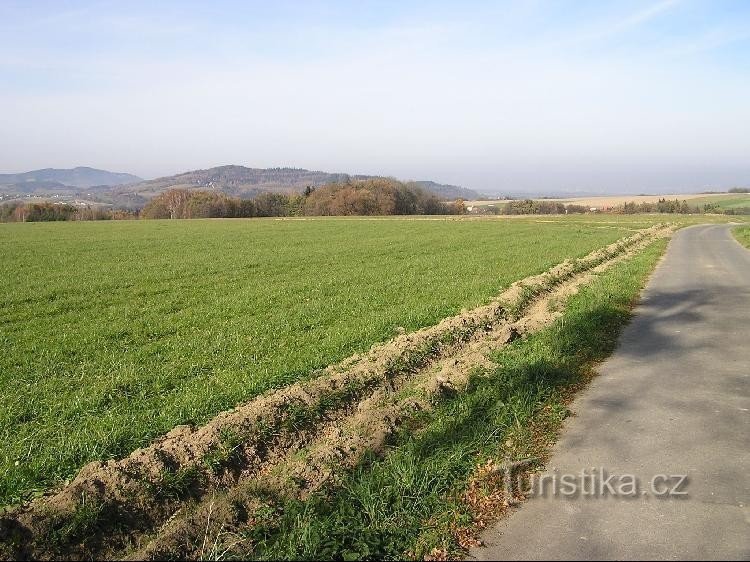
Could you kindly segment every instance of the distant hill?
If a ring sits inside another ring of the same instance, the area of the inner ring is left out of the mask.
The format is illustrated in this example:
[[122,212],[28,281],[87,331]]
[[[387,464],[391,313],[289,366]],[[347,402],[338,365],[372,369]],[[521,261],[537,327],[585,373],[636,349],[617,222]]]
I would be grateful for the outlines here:
[[[264,192],[276,192],[291,193],[303,191],[307,186],[316,187],[331,183],[378,177],[366,175],[352,175],[341,173],[333,173],[295,168],[270,168],[266,169],[250,168],[234,165],[226,165],[203,170],[197,170],[114,188],[112,195],[117,197],[127,194],[136,194],[146,198],[150,198],[171,188],[181,188],[219,191],[227,194],[246,198],[253,197]],[[419,185],[443,198],[452,199],[459,197],[473,200],[481,196],[477,192],[465,188],[428,181],[418,181]]]
[[56,169],[50,168],[15,174],[0,174],[0,188],[7,191],[12,190],[21,193],[54,192],[78,191],[69,188],[79,188],[83,189],[107,187],[144,181],[135,175],[124,173],[116,173],[88,167],[77,167],[70,169]]
[[261,169],[230,165],[201,170],[196,170],[119,187],[113,190],[115,194],[134,193],[150,198],[171,188],[181,188],[220,191],[227,194],[244,197],[252,197],[263,192],[284,192],[289,193],[302,191],[307,186],[316,187],[328,183],[347,180],[347,174],[334,174],[294,168],[277,168]]
[[[150,180],[144,180],[133,175],[83,167],[68,169],[46,169],[16,174],[0,174],[0,192],[28,196],[86,197],[118,207],[133,208],[143,207],[150,199],[172,188],[216,191],[243,198],[252,198],[264,192],[299,193],[309,186],[318,187],[332,183],[379,177],[367,175],[352,175],[285,167],[261,169],[234,165],[228,165],[201,170],[196,170]],[[443,184],[432,181],[416,181],[418,185],[444,199],[450,200],[461,198],[469,200],[482,198],[480,194],[475,191],[458,186]]]
[[441,184],[431,181],[418,181],[415,182],[427,190],[432,192],[444,199],[454,200],[459,198],[467,200],[473,200],[484,197],[481,194],[474,190],[458,186],[447,184]]

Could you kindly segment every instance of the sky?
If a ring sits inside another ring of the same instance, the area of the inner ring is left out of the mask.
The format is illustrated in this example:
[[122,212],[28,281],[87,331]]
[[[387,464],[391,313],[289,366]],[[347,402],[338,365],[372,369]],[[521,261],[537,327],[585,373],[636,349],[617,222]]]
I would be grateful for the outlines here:
[[374,174],[458,184],[491,193],[534,192],[668,193],[750,186],[750,1],[717,0],[424,2],[397,1],[203,2],[85,2],[0,0],[0,173],[82,165],[152,177],[226,164],[266,167],[287,166],[338,172]]

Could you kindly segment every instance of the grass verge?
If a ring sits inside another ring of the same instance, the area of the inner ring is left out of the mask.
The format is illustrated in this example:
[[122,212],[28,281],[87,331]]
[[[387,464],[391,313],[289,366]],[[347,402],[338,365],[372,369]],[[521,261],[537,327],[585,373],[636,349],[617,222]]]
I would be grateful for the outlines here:
[[334,559],[458,557],[474,532],[483,496],[490,498],[494,491],[488,487],[476,486],[478,467],[507,458],[544,457],[568,413],[567,405],[573,393],[590,379],[596,365],[613,351],[620,332],[630,317],[631,306],[667,243],[659,240],[635,257],[614,267],[570,299],[566,312],[552,327],[514,343],[497,353],[493,359],[499,367],[486,372],[477,372],[466,392],[448,399],[402,428],[394,441],[392,452],[385,458],[368,458],[333,491],[316,493],[303,502],[266,497],[266,507],[259,511],[250,530],[231,535],[232,552],[258,559]]
[[743,245],[747,248],[750,248],[750,226],[741,226],[733,229],[732,231],[736,239]]

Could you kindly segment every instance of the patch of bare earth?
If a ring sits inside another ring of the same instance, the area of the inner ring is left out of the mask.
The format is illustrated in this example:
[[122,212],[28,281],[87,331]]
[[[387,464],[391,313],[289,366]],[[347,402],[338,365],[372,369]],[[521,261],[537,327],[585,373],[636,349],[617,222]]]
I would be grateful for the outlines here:
[[544,273],[517,282],[488,304],[446,319],[436,325],[394,338],[322,371],[314,378],[261,396],[230,411],[224,412],[202,427],[179,426],[149,446],[135,451],[125,459],[90,463],[68,485],[2,516],[0,523],[0,556],[25,559],[125,557],[131,559],[215,557],[248,549],[240,532],[255,524],[257,511],[269,497],[302,499],[322,487],[335,487],[340,474],[360,463],[367,452],[383,453],[393,432],[418,411],[431,408],[441,397],[464,390],[471,374],[492,366],[488,354],[523,334],[548,326],[561,312],[562,302],[593,276],[672,232],[671,227],[658,224],[576,260],[565,261]]

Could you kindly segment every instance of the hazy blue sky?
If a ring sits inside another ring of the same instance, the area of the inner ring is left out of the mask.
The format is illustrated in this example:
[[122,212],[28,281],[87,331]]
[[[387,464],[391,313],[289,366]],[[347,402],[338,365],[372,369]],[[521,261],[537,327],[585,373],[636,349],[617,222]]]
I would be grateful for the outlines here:
[[406,179],[433,179],[491,191],[667,191],[750,185],[750,1],[651,0],[636,2],[569,1],[445,2],[186,2],[37,2],[0,0],[0,172],[87,165],[151,177],[228,163],[258,167],[293,166],[332,171],[386,174]]

